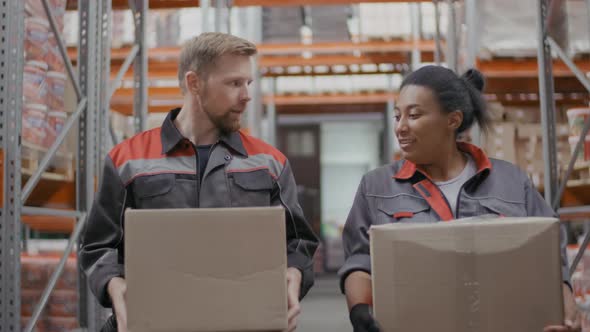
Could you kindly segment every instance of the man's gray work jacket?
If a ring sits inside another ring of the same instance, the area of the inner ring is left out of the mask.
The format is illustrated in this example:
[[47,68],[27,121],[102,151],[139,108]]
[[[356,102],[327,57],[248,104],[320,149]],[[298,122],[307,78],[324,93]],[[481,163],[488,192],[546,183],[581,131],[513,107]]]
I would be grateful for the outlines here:
[[[343,231],[343,242],[346,260],[339,272],[341,288],[344,292],[344,281],[350,273],[358,270],[371,273],[368,231],[371,225],[375,225],[399,222],[425,222],[429,223],[492,214],[504,217],[517,217],[534,216],[555,217],[554,211],[548,206],[525,173],[511,163],[501,160],[489,159],[482,150],[473,145],[465,143],[458,143],[459,149],[471,155],[477,166],[477,173],[464,184],[460,191],[457,202],[456,217],[452,212],[448,202],[440,190],[429,177],[418,169],[415,164],[406,160],[401,160],[374,170],[366,174],[361,181]],[[569,282],[569,274],[567,269],[566,240],[561,242],[563,280]]]
[[285,156],[276,149],[260,140],[241,132],[235,132],[223,136],[211,147],[210,156],[202,179],[198,171],[196,147],[178,131],[173,122],[180,110],[176,109],[169,113],[162,126],[139,134],[119,144],[111,150],[106,158],[103,175],[97,196],[90,214],[79,252],[80,263],[89,280],[90,288],[104,306],[111,306],[111,301],[105,289],[110,278],[124,275],[124,210],[128,208],[139,209],[245,207],[282,205],[286,210],[287,252],[288,267],[296,267],[302,272],[301,297],[305,295],[313,284],[312,258],[318,243],[315,235],[305,219],[297,198],[297,189],[291,169]]

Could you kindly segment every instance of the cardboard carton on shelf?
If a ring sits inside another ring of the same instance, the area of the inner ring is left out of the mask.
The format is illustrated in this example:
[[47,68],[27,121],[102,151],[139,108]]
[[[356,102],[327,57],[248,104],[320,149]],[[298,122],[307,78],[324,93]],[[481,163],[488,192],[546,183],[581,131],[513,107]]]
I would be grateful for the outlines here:
[[484,149],[489,157],[505,160],[516,164],[515,135],[516,127],[514,123],[504,122],[497,122],[493,123],[488,134],[485,138]]

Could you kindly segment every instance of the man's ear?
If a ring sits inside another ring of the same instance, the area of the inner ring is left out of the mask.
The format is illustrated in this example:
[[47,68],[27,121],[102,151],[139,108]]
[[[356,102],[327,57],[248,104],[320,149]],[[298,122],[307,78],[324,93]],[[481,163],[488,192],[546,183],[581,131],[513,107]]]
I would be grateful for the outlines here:
[[462,125],[463,121],[463,113],[460,111],[453,111],[448,114],[448,126],[450,130],[454,132],[455,131]]
[[185,74],[185,82],[186,90],[192,94],[198,94],[201,88],[201,80],[199,76],[193,71],[187,71]]

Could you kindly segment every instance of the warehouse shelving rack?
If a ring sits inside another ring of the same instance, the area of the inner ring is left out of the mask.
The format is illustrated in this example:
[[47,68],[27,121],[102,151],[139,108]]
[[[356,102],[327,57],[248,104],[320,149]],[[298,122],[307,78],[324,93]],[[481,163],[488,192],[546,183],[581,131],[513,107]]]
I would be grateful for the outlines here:
[[[583,148],[584,140],[590,129],[590,118],[586,120],[565,173],[560,177],[557,159],[556,119],[555,90],[554,78],[555,74],[553,68],[552,53],[556,54],[559,58],[575,76],[577,80],[581,83],[586,91],[590,91],[590,81],[585,73],[589,72],[587,67],[582,68],[574,62],[549,34],[547,24],[547,19],[550,8],[550,0],[538,0],[537,13],[538,51],[537,49],[539,85],[539,98],[541,109],[541,115],[544,168],[544,198],[561,217],[569,215],[588,220],[590,216],[590,205],[559,208],[570,176],[574,168],[574,164]],[[587,231],[578,252],[570,266],[570,276],[574,273],[590,241],[590,231]],[[590,1],[585,0],[588,13],[590,19]],[[587,60],[583,62],[587,66]]]
[[[111,98],[116,100],[119,94],[133,99],[132,105],[125,105],[124,110],[133,109],[134,123],[136,131],[145,130],[148,105],[148,87],[147,78],[149,58],[145,40],[147,8],[172,8],[196,6],[196,1],[157,1],[152,0],[106,1],[68,1],[68,11],[77,9],[80,23],[78,50],[67,50],[61,37],[57,32],[60,51],[66,65],[69,78],[73,84],[78,103],[75,110],[68,118],[62,132],[46,153],[38,169],[22,187],[21,160],[21,132],[24,37],[24,1],[5,0],[0,2],[1,31],[0,56],[0,141],[2,149],[2,208],[0,212],[0,331],[22,331],[20,319],[20,258],[23,241],[23,216],[42,216],[50,223],[60,220],[72,220],[71,228],[59,226],[72,231],[66,249],[43,294],[25,331],[32,331],[65,265],[66,259],[77,246],[93,199],[94,191],[102,166],[102,159],[111,143],[117,143],[108,120]],[[75,189],[75,209],[66,210],[23,205],[37,187],[44,185],[43,173],[70,131],[78,124],[78,144]],[[114,51],[114,57],[121,60],[111,69],[110,34],[110,22],[111,10],[128,8],[133,11],[136,43],[123,54]],[[79,273],[79,323],[82,330],[98,330],[101,318],[101,312],[94,298],[90,296],[83,273]],[[316,0],[312,1],[280,1],[282,5],[350,4],[357,1]],[[260,0],[256,1],[236,0],[231,3],[234,6],[258,6],[277,5],[275,1]],[[115,89],[124,78],[131,76],[127,72],[133,63],[133,89]],[[412,47],[414,59],[423,51],[419,40],[414,40],[411,45],[400,46],[406,51]],[[262,111],[262,96],[259,96],[257,104],[247,123],[252,124]],[[289,53],[298,52],[297,45],[291,45],[285,50],[274,50],[274,54],[286,54],[285,60],[289,58]],[[53,29],[56,33],[56,25],[46,0],[41,0]],[[261,29],[261,20],[252,28],[254,40],[260,42],[255,33]],[[270,114],[276,98],[268,97],[267,110]],[[205,17],[210,5],[209,1],[200,1]],[[391,111],[393,94],[385,94]],[[216,18],[216,29],[222,29],[221,16]],[[113,68],[118,71],[113,82],[109,82]],[[329,49],[351,45],[323,45]],[[216,8],[230,4],[219,0]],[[376,46],[368,44],[352,46],[357,48]],[[313,45],[315,51],[322,52],[321,45]],[[203,32],[209,28],[204,22]],[[364,1],[369,2],[396,2],[392,1]],[[71,64],[76,63],[77,72]]]
[[[66,248],[24,331],[32,331],[65,265],[68,255],[76,249],[92,202],[97,179],[102,168],[102,160],[108,146],[108,103],[113,91],[108,83],[110,75],[110,31],[111,1],[79,1],[78,12],[80,26],[75,71],[61,36],[57,31],[54,17],[46,0],[41,0],[52,29],[58,39],[58,45],[77,98],[76,110],[69,115],[62,131],[41,161],[39,167],[22,188],[21,159],[21,117],[24,56],[24,1],[0,1],[0,121],[0,140],[2,151],[2,207],[0,214],[0,331],[21,331],[20,292],[20,260],[23,235],[21,222],[24,216],[44,216],[49,222],[55,218],[68,218],[76,220]],[[47,184],[42,175],[68,134],[77,123],[78,143],[75,189],[75,209],[56,209],[28,206],[24,206],[36,186]],[[137,130],[145,127],[147,76],[147,50],[144,46],[147,0],[130,0],[128,4],[134,12],[137,46],[133,48],[121,71],[121,77],[134,59],[135,86],[134,105]],[[79,324],[82,330],[99,330],[101,311],[94,297],[90,295],[83,273],[79,273]]]
[[[155,99],[179,100],[178,88],[148,87],[148,71],[160,77],[176,76],[177,48],[160,48],[147,50],[144,38],[147,9],[194,7],[200,5],[206,13],[211,1],[177,0],[152,0],[68,1],[68,10],[77,9],[80,16],[80,44],[77,51],[65,49],[60,40],[62,55],[67,59],[68,73],[75,84],[79,103],[67,122],[63,132],[42,161],[42,167],[22,188],[20,166],[21,144],[20,140],[21,124],[24,21],[23,1],[0,0],[0,142],[2,150],[2,207],[0,213],[0,331],[20,331],[20,288],[19,284],[22,216],[33,215],[74,218],[77,222],[69,229],[71,235],[66,252],[52,278],[35,313],[38,317],[62,269],[69,252],[75,248],[92,201],[96,180],[100,174],[102,159],[111,143],[116,141],[111,131],[109,136],[108,113],[110,108],[134,117],[135,130],[144,130],[148,111],[168,111],[170,105],[155,105],[150,102]],[[381,42],[259,45],[260,55],[258,59],[259,77],[270,78],[270,95],[259,98],[249,123],[261,116],[263,103],[272,127],[277,114],[289,113],[292,106],[305,105],[311,109],[320,107],[336,110],[343,104],[355,104],[383,114],[386,120],[392,120],[394,91],[353,95],[277,96],[273,80],[279,76],[305,75],[310,73],[289,73],[288,67],[294,65],[313,67],[338,64],[349,67],[364,64],[397,63],[392,67],[381,68],[376,72],[388,74],[408,72],[418,61],[441,61],[443,44],[439,33],[434,42],[421,40],[415,33],[413,40]],[[537,61],[520,61],[516,68],[510,60],[481,61],[476,59],[474,49],[467,49],[466,66],[477,66],[488,78],[488,99],[525,104],[539,102],[526,96],[540,91],[543,110],[543,126],[545,133],[554,135],[555,119],[549,114],[555,98],[561,103],[576,103],[586,99],[567,69],[572,65],[552,61],[548,49],[550,44],[544,24],[540,24],[539,37],[544,46]],[[79,141],[75,191],[75,210],[60,210],[23,206],[36,184],[44,182],[41,174],[69,130],[77,123],[79,128]],[[136,29],[136,44],[128,49],[110,51],[110,10],[133,9]],[[432,2],[424,0],[403,1],[366,0],[235,0],[216,2],[217,8],[221,5],[237,7],[283,5],[287,6],[355,4],[361,2]],[[80,274],[80,327],[84,330],[97,330],[101,313],[87,290],[82,274]],[[455,69],[459,66],[457,53],[458,33],[456,27],[451,26],[451,37],[446,41],[448,65]],[[557,172],[552,172],[545,177],[546,198],[555,200],[561,195],[557,185]],[[556,169],[554,142],[544,139],[546,169]],[[468,26],[475,23],[471,19],[477,0],[465,0]],[[547,0],[539,0],[539,22],[543,22],[547,12]],[[114,89],[124,79],[134,78],[133,88]],[[551,82],[554,78],[567,88],[554,95]],[[573,61],[584,72],[590,71],[588,61]],[[386,155],[392,155],[392,136],[386,138]],[[360,51],[360,56],[340,53],[344,49]],[[315,54],[310,59],[300,56],[306,50]],[[71,64],[72,59],[78,65],[78,80]],[[386,131],[392,133],[390,121],[386,121]],[[224,26],[218,17],[215,30]],[[117,73],[113,82],[107,84],[113,72]],[[269,138],[272,143],[275,134],[271,128]],[[559,209],[560,213],[576,212],[566,209]],[[26,330],[31,331],[34,324],[34,318]],[[133,74],[127,72],[133,63]],[[541,83],[536,85],[537,74]],[[469,34],[468,41],[476,36]],[[204,23],[203,30],[210,30]],[[376,50],[380,53],[365,54]]]

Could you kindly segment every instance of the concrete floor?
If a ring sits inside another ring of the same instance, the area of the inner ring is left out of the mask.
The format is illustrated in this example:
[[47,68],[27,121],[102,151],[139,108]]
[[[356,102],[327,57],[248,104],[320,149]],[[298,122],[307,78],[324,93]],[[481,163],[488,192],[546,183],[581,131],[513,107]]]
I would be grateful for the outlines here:
[[302,312],[298,322],[297,332],[352,332],[352,328],[349,322],[345,298],[339,291],[338,278],[334,275],[329,276],[324,276],[316,278],[314,286],[303,300],[301,304]]

